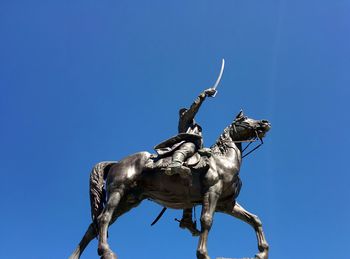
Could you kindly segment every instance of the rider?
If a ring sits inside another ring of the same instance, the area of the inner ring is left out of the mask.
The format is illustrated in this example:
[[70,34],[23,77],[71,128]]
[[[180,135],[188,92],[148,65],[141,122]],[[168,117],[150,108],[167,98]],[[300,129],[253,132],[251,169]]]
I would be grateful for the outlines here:
[[183,108],[179,110],[179,117],[178,132],[193,135],[193,140],[190,138],[185,139],[179,143],[180,145],[174,152],[172,157],[172,161],[165,171],[166,174],[171,175],[179,173],[184,171],[189,173],[190,169],[183,166],[183,162],[188,158],[192,156],[198,149],[203,148],[202,129],[200,125],[195,122],[194,118],[200,107],[206,97],[212,97],[216,94],[216,90],[212,88],[207,89],[198,96],[189,109]]
[[[196,123],[194,119],[195,116],[206,97],[213,97],[216,93],[216,89],[210,88],[200,94],[193,103],[189,109],[183,108],[179,110],[179,119],[178,130],[179,134],[186,133],[197,136],[198,138],[192,141],[186,140],[182,141],[182,144],[177,148],[173,154],[171,163],[168,167],[165,172],[170,175],[186,171],[189,175],[190,169],[182,165],[185,160],[190,157],[199,149],[203,147],[202,132],[201,126]],[[199,231],[197,230],[196,225],[192,220],[192,209],[188,208],[183,210],[183,215],[180,224],[180,228],[187,228],[194,236],[199,235]]]

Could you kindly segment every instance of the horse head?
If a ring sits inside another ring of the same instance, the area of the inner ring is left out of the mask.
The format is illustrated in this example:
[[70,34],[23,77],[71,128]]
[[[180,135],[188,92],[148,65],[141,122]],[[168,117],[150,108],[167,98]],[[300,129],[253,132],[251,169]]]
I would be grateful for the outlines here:
[[271,128],[271,124],[266,120],[257,120],[246,117],[243,112],[242,109],[238,114],[233,122],[230,127],[230,136],[232,140],[236,142],[253,141],[257,139],[261,140],[270,129]]

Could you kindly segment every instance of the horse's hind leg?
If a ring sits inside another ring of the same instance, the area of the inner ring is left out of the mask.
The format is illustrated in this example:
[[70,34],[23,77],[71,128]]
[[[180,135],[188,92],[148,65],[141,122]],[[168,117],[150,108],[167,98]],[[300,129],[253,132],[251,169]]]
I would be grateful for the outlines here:
[[80,258],[81,255],[86,247],[90,242],[90,241],[96,237],[96,231],[93,225],[94,224],[90,224],[87,231],[86,232],[79,244],[75,250],[69,258],[70,259],[76,259]]
[[99,239],[98,249],[98,253],[101,257],[101,259],[114,259],[118,258],[116,256],[109,247],[107,240],[107,233],[108,227],[113,219],[112,218],[115,211],[124,193],[124,189],[119,189],[112,192],[111,192],[105,207],[103,211],[99,217],[98,217]]
[[257,259],[268,259],[268,254],[269,246],[265,238],[265,236],[262,228],[262,224],[259,218],[255,215],[249,212],[237,203],[230,205],[224,212],[235,217],[244,221],[253,227],[256,233],[258,244],[259,253],[254,257]]

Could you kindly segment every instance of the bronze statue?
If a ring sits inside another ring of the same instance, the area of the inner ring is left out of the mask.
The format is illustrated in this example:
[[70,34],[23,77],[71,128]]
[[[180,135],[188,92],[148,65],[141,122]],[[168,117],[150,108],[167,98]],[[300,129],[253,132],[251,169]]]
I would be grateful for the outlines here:
[[[90,175],[90,194],[92,221],[81,241],[69,259],[78,259],[91,240],[98,236],[98,253],[102,259],[115,259],[116,255],[111,250],[107,241],[107,229],[116,219],[141,203],[145,199],[151,200],[167,208],[187,210],[197,205],[203,205],[200,219],[201,225],[199,241],[197,249],[197,259],[210,259],[207,249],[207,238],[213,222],[213,214],[218,211],[233,216],[246,222],[252,226],[256,232],[259,252],[255,255],[255,259],[268,259],[268,244],[265,239],[261,222],[257,216],[247,211],[236,202],[241,186],[241,181],[239,177],[239,172],[242,160],[242,142],[249,142],[263,138],[271,126],[267,120],[256,120],[246,117],[241,111],[230,125],[226,127],[214,145],[210,148],[210,152],[204,152],[199,155],[197,151],[193,156],[185,161],[181,157],[181,163],[174,166],[172,156],[156,156],[146,152],[141,152],[134,154],[115,162],[102,162],[95,165]],[[209,97],[212,92],[208,92]],[[197,149],[201,146],[197,144]]]

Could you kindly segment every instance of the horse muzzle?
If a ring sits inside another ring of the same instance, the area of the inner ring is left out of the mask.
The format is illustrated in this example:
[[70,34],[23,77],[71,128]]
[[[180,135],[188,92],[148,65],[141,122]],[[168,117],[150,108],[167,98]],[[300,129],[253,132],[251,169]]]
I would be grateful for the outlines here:
[[257,130],[259,138],[260,138],[264,137],[267,132],[271,129],[271,123],[270,123],[266,120],[261,120],[259,124],[260,124]]

